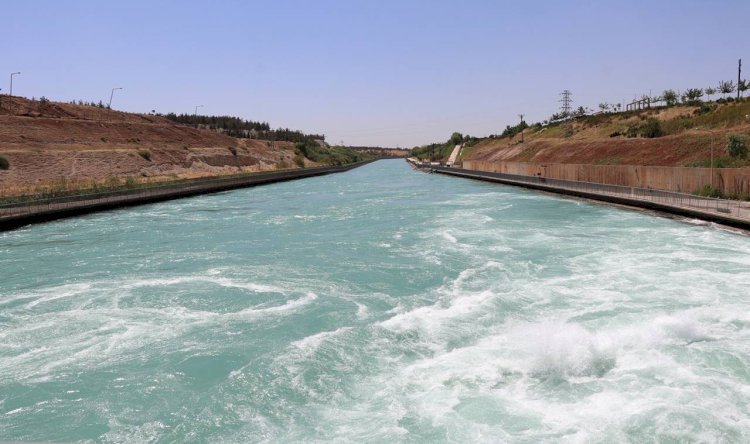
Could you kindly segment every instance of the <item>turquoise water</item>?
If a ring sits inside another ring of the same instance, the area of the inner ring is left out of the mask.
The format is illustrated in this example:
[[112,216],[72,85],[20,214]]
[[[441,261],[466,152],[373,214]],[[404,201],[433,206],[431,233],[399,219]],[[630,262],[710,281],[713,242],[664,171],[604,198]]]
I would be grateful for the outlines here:
[[498,185],[412,171],[402,160],[379,162],[345,173],[137,207],[33,226],[0,235],[0,440],[135,442],[283,442],[306,441],[373,442],[568,442],[657,441],[750,442],[750,238],[694,222],[680,221]]

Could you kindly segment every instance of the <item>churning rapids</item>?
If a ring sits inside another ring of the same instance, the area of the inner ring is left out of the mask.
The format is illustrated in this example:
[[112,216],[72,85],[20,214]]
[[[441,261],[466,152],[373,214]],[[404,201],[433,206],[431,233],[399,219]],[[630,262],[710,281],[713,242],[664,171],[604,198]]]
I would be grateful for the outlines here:
[[590,442],[676,440],[715,442],[750,442],[750,238],[713,227],[487,183],[413,172],[402,160],[382,161],[345,173],[101,213],[0,233],[0,440],[44,441],[161,442],[334,441],[353,442]]

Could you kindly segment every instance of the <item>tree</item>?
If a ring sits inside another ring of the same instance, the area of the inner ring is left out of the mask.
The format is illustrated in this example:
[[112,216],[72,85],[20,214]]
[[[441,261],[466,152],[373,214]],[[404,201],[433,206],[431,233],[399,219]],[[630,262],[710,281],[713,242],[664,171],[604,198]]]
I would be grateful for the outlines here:
[[703,90],[696,88],[690,88],[683,93],[682,97],[683,103],[693,103],[700,102],[700,99],[703,95]]
[[743,94],[746,90],[750,89],[750,85],[747,80],[744,80],[744,79],[739,81],[738,86],[737,88],[740,93],[741,98]]
[[743,159],[747,157],[748,153],[748,149],[744,141],[741,137],[736,135],[730,134],[728,137],[727,143],[725,147],[727,153],[733,158],[739,158]]
[[662,96],[667,106],[672,106],[676,104],[678,99],[678,95],[674,90],[670,89],[663,91]]
[[462,143],[463,141],[463,135],[459,132],[454,132],[450,138],[450,142],[454,145],[458,145]]
[[734,82],[730,80],[731,81],[721,81],[718,86],[718,90],[723,94],[730,94],[735,91],[735,87]]
[[708,97],[709,102],[710,101],[713,94],[716,94],[717,90],[715,88],[711,87],[707,87],[706,89],[705,87],[705,93]]
[[585,116],[586,115],[586,111],[584,107],[583,106],[579,106],[573,113],[574,116],[577,117]]
[[603,102],[598,105],[601,111],[606,113],[607,112],[608,112],[610,108],[610,104],[606,103],[607,102]]

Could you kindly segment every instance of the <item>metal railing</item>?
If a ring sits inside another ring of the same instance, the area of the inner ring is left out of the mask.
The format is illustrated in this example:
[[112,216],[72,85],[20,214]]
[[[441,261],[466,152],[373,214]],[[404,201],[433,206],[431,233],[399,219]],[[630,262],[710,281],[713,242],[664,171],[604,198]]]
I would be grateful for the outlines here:
[[750,202],[707,197],[670,191],[577,181],[549,178],[538,176],[529,176],[438,166],[425,165],[425,167],[437,171],[451,173],[458,173],[463,176],[471,176],[495,178],[511,183],[526,184],[557,189],[608,196],[626,199],[658,203],[667,206],[691,209],[744,219],[750,221]]

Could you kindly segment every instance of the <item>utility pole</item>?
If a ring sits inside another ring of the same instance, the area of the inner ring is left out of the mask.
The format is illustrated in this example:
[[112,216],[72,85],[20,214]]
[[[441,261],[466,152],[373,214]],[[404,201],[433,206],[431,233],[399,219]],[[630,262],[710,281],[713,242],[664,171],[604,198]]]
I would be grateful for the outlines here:
[[197,105],[196,107],[195,105],[194,116],[195,118],[197,115],[197,109],[204,106],[205,105]]
[[524,130],[523,126],[524,118],[524,114],[519,114],[520,121],[521,133],[521,141],[519,142],[523,143],[524,141],[523,130]]
[[738,73],[737,92],[737,98],[739,101],[740,97],[740,89],[741,75],[742,61],[743,60],[739,59],[738,64]]

